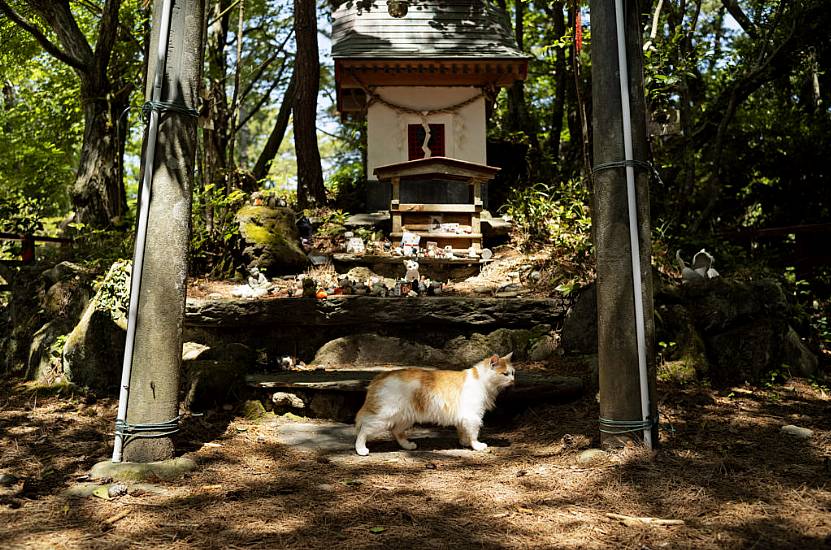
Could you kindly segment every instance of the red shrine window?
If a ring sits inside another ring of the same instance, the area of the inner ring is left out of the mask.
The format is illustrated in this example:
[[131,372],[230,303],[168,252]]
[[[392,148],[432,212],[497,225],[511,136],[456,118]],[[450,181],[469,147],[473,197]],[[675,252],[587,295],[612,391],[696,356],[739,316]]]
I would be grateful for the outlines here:
[[[422,147],[425,137],[425,128],[420,124],[408,124],[408,160],[420,159],[425,157]],[[430,132],[430,138],[428,145],[431,152],[431,156],[445,156],[445,124],[429,124]]]

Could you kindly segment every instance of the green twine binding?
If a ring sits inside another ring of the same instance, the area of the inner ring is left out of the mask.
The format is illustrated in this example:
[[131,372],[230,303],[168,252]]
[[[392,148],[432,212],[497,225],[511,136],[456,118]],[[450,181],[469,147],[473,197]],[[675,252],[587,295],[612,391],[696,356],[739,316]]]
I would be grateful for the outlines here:
[[659,427],[658,416],[644,420],[616,420],[599,417],[600,432],[608,434],[617,435],[639,432],[651,428]]
[[172,112],[192,117],[198,117],[199,113],[197,110],[181,102],[163,101],[147,101],[142,107],[143,118],[147,121],[149,118],[151,111],[156,111],[160,113],[168,112]]
[[165,437],[177,433],[179,429],[178,423],[181,418],[181,414],[173,419],[163,422],[157,423],[135,424],[131,424],[123,420],[116,420],[116,427],[115,432],[116,436],[122,437],[125,444],[133,439],[141,439]]
[[591,173],[593,175],[601,171],[609,169],[625,167],[629,166],[647,169],[654,177],[657,182],[663,186],[664,183],[654,165],[649,162],[638,160],[626,160],[622,161],[616,161],[599,164],[593,167]]

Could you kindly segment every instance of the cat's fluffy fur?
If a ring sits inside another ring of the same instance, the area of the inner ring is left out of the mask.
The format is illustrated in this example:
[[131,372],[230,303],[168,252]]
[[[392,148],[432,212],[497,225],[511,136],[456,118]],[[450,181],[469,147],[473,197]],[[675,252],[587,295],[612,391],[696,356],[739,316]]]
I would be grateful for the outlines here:
[[514,369],[510,361],[512,353],[502,357],[494,355],[469,368],[461,371],[410,369],[404,369],[387,372],[376,377],[368,387],[366,400],[356,417],[356,452],[360,455],[369,455],[366,440],[391,433],[402,448],[413,451],[417,445],[406,438],[405,431],[417,423],[432,423],[444,426],[455,426],[458,431],[460,443],[477,451],[484,450],[488,445],[477,440],[484,413],[493,407],[496,397],[500,390],[514,383]]

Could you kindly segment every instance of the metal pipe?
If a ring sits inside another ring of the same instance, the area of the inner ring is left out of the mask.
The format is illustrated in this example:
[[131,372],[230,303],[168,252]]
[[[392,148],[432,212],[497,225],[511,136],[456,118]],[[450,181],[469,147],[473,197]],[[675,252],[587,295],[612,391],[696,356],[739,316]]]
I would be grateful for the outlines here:
[[[129,398],[129,389],[132,370],[132,361],[135,339],[139,297],[144,258],[155,157],[155,152],[159,126],[159,111],[151,108],[145,154],[144,172],[140,196],[138,223],[131,278],[130,303],[129,307],[127,333],[116,423],[121,424],[125,421]],[[172,0],[164,0],[162,10],[160,31],[158,41],[157,58],[151,100],[158,103],[161,99],[170,27]],[[124,436],[116,434],[112,462],[121,462],[124,440]]]
[[[640,261],[640,245],[639,241],[634,166],[630,163],[633,159],[633,152],[628,70],[625,40],[623,0],[615,0],[615,10],[619,73],[623,127],[624,152],[627,163],[625,168],[626,174],[630,240],[634,298],[635,318],[641,402],[642,420],[646,422],[650,421],[650,410],[646,350],[643,294]],[[650,426],[644,428],[644,443],[648,449],[653,449],[652,430]]]

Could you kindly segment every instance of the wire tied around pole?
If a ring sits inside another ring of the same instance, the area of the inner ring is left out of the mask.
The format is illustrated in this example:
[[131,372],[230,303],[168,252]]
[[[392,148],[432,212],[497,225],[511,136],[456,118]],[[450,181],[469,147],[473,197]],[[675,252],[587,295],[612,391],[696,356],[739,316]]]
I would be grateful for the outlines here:
[[624,168],[628,166],[631,166],[635,168],[642,168],[648,170],[659,184],[663,186],[664,183],[653,163],[639,160],[622,160],[603,163],[592,167],[591,175],[593,176],[597,173],[604,170],[618,168]]
[[142,114],[146,124],[148,122],[151,111],[156,111],[160,113],[171,112],[197,118],[199,117],[199,111],[179,101],[158,101],[148,100],[142,107]]
[[617,435],[640,432],[646,429],[650,429],[659,427],[659,419],[657,415],[656,416],[645,420],[616,420],[599,417],[599,428],[600,432],[608,434]]
[[134,424],[130,424],[125,420],[117,419],[115,425],[115,434],[123,439],[125,445],[133,439],[141,439],[165,437],[179,432],[179,422],[181,415],[167,421],[158,423]]

